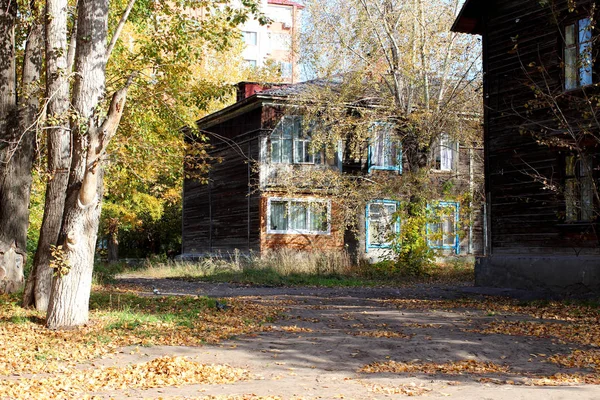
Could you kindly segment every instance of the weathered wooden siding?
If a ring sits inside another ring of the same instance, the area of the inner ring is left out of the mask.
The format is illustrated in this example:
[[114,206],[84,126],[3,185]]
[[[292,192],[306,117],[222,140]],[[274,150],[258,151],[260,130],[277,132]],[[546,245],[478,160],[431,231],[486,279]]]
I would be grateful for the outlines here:
[[[582,231],[590,230],[591,224],[564,224],[565,203],[561,195],[555,191],[547,189],[542,182],[545,177],[549,182],[561,186],[564,182],[561,151],[538,144],[530,134],[522,133],[523,128],[535,126],[526,122],[526,103],[535,97],[530,84],[536,83],[554,93],[562,93],[562,53],[561,26],[556,23],[549,8],[543,8],[538,1],[513,0],[491,2],[485,15],[484,50],[485,93],[486,103],[486,187],[490,217],[491,249],[494,254],[517,254],[528,253],[553,254],[598,253],[598,241],[594,234],[581,235]],[[559,19],[566,17],[566,0],[557,8]],[[540,112],[536,117],[538,125],[553,124],[552,120],[539,118]]]
[[209,174],[209,184],[203,184],[190,180],[184,181],[183,242],[183,255],[192,255],[228,253],[238,249],[242,251],[259,250],[259,196],[255,193],[253,184],[256,180],[253,162],[259,158],[259,141],[261,122],[261,112],[258,108],[207,129],[213,148],[210,155],[222,160],[213,164]]

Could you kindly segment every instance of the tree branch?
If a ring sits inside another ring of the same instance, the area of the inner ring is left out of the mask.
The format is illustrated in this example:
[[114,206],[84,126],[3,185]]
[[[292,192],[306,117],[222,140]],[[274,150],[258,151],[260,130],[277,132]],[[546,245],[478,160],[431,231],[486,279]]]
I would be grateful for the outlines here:
[[111,41],[106,51],[106,59],[108,60],[118,40],[123,28],[134,5],[136,0],[129,0],[129,2],[123,13],[119,22],[111,39]]

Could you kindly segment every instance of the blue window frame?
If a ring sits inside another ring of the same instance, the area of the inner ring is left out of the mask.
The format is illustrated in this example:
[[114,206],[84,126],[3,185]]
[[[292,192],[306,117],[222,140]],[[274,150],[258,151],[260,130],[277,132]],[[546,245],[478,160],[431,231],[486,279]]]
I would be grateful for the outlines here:
[[393,236],[400,232],[400,222],[397,217],[396,213],[398,208],[399,203],[392,200],[373,200],[367,204],[365,213],[366,233],[366,253],[371,249],[392,248]]
[[368,171],[379,170],[391,170],[402,174],[402,150],[400,141],[393,137],[395,125],[391,123],[381,122],[377,122],[371,127],[372,133],[369,143],[368,162]]
[[444,201],[433,205],[428,205],[429,213],[435,221],[427,224],[427,239],[429,247],[433,249],[453,250],[457,255],[460,254],[460,240],[458,234],[459,208],[460,206],[458,202],[448,202]]
[[572,24],[565,26],[564,35],[565,44],[564,49],[564,69],[565,89],[570,90],[592,84],[592,65],[593,61],[592,52],[592,24],[590,18],[583,18]]

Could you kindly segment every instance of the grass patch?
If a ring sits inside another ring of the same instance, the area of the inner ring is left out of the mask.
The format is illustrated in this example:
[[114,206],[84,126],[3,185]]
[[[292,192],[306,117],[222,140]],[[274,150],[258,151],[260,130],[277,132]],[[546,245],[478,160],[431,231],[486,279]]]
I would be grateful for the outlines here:
[[456,283],[474,280],[474,264],[472,259],[461,257],[450,257],[429,268],[420,277],[403,273],[404,269],[400,268],[392,261],[385,261],[374,264],[362,263],[357,266],[351,263],[351,259],[345,251],[329,252],[304,252],[287,249],[282,249],[259,256],[254,254],[244,255],[237,253],[224,257],[208,257],[195,262],[147,263],[140,267],[130,267],[124,271],[124,275],[130,274],[152,278],[171,278],[195,281],[218,282],[264,286],[366,287],[381,286],[399,286],[418,283]]
[[354,276],[332,275],[315,275],[295,273],[284,275],[270,268],[257,270],[255,269],[249,269],[241,271],[220,272],[215,274],[199,276],[185,276],[184,279],[191,280],[199,280],[209,282],[225,282],[250,285],[279,287],[290,286],[342,287],[378,286],[381,282]]

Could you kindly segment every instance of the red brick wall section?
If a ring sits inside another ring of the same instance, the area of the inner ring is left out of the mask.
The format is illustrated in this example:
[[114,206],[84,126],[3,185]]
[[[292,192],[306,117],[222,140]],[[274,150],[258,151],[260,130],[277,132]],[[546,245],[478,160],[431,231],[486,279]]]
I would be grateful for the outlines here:
[[[330,209],[332,218],[331,225],[331,231],[329,235],[288,234],[267,234],[267,221],[268,198],[275,197],[290,197],[275,193],[269,193],[262,196],[260,202],[260,227],[261,231],[260,240],[260,252],[282,248],[290,248],[307,251],[316,250],[340,250],[344,248],[344,240],[343,229],[339,223],[335,224],[338,208],[333,201]],[[315,196],[293,196],[296,198],[317,197]]]

